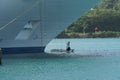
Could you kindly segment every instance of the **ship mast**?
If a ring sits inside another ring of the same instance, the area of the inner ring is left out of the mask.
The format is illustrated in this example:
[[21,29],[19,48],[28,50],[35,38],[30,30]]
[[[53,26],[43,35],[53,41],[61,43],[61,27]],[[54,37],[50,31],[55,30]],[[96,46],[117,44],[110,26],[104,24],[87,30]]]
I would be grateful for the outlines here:
[[44,1],[41,0],[39,4],[39,9],[40,21],[40,41],[42,47],[43,45],[43,27],[42,14],[42,2]]

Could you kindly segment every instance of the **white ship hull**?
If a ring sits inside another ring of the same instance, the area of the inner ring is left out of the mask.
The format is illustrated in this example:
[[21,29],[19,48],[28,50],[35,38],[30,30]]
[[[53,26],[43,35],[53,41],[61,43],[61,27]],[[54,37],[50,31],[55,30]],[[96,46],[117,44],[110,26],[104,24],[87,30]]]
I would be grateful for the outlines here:
[[[2,48],[3,52],[8,53],[20,52],[20,53],[25,51],[26,52],[38,52],[42,51],[43,52],[46,45],[55,37],[66,28],[72,24],[74,22],[81,16],[86,12],[96,5],[100,0],[59,0],[1,0],[0,3],[0,47]],[[29,21],[32,26],[26,27],[25,26]],[[33,49],[34,47],[34,50],[30,50]],[[28,28],[30,29],[25,29]],[[41,47],[41,51],[40,49]]]

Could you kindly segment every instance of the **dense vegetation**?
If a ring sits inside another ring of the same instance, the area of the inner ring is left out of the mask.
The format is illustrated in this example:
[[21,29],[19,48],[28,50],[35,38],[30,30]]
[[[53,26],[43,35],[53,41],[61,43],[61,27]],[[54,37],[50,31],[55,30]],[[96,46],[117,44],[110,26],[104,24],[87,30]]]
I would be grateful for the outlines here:
[[[72,24],[64,31],[59,35],[56,37],[60,38],[65,38],[63,37],[71,38],[75,37],[73,38],[89,37],[120,37],[120,0],[102,0],[101,2],[89,11],[83,16],[78,19],[77,21]],[[99,33],[95,33],[95,28],[97,27],[100,31]]]

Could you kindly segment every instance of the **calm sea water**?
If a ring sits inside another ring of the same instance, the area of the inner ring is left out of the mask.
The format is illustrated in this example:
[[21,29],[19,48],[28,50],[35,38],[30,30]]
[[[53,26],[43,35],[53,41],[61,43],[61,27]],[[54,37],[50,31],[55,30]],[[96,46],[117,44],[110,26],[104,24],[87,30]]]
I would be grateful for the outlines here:
[[22,57],[17,56],[9,57],[4,57],[3,60],[3,64],[4,65],[0,66],[0,80],[120,80],[120,74],[119,76],[120,70],[120,38],[110,38],[108,39],[55,39],[49,43],[46,49],[46,52],[50,52],[50,49],[65,49],[66,47],[66,42],[69,41],[71,42],[71,46],[74,50],[75,48],[75,53],[67,54],[63,55],[59,54],[60,55],[52,54],[30,54],[25,57],[23,53]]
[[49,43],[46,49],[46,52],[50,53],[50,50],[53,49],[66,49],[66,44],[69,40],[71,43],[71,48],[74,49],[75,49],[75,53],[72,54],[75,55],[75,54],[78,55],[101,55],[112,54],[116,54],[120,52],[120,38],[102,38],[104,39],[100,38],[98,38],[92,39],[94,38],[90,38],[88,39],[55,39]]

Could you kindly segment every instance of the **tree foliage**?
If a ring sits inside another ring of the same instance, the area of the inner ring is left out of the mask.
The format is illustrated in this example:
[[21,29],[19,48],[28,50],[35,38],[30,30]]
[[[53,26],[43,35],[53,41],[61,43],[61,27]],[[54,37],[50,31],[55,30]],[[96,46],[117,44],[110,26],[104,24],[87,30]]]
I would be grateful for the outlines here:
[[69,32],[70,34],[70,32],[73,33],[71,32],[88,33],[93,33],[95,28],[96,27],[100,29],[102,31],[107,31],[120,32],[120,0],[102,0],[101,2],[89,11],[85,15],[81,17],[75,22],[69,26],[69,28],[64,31],[64,34]]

